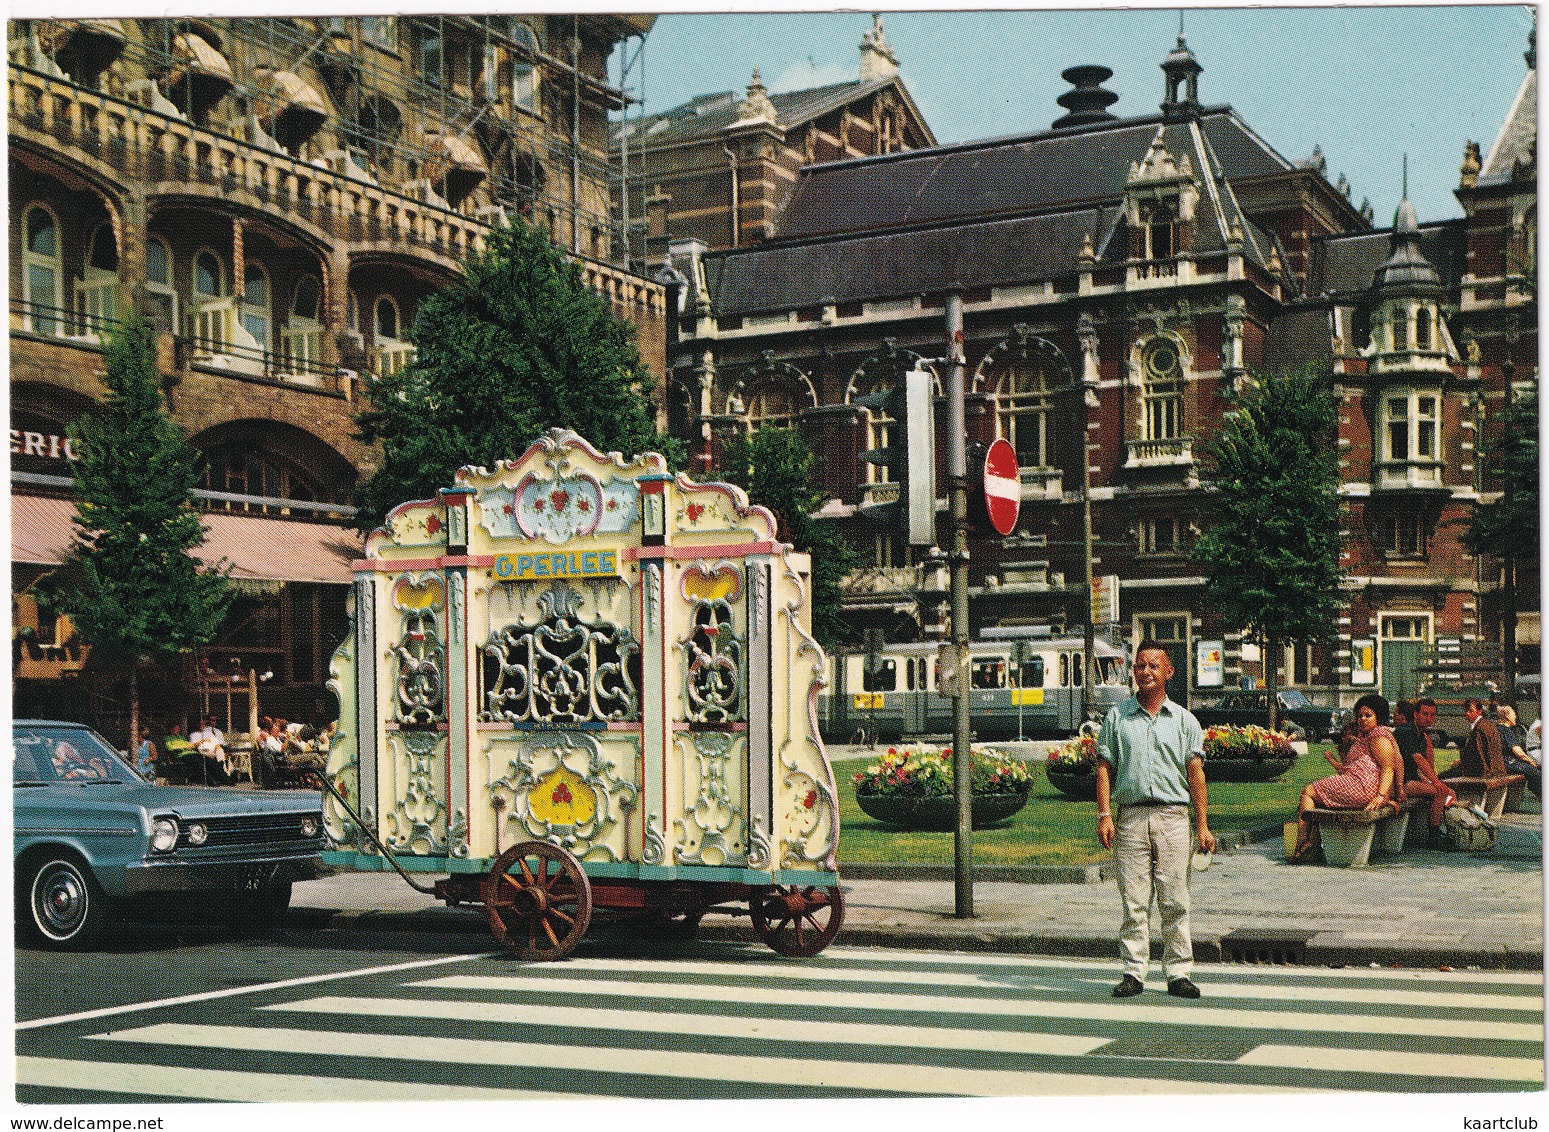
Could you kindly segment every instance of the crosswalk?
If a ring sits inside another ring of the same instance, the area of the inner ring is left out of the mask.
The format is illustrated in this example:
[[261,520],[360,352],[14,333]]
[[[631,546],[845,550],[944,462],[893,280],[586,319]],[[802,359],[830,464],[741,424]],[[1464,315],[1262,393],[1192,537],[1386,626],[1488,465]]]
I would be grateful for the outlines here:
[[988,1097],[1365,1091],[1410,1093],[1538,1090],[1544,1083],[1542,978],[1537,974],[1200,966],[1194,974],[1206,997],[1186,1003],[1163,995],[1159,979],[1140,998],[1114,1001],[1112,964],[1045,958],[833,948],[811,961],[769,961],[767,953],[737,944],[705,944],[679,959],[587,957],[551,965],[521,965],[499,956],[468,956],[252,988],[246,991],[29,1023],[16,1034],[18,1102],[213,1100],[276,1102],[631,1098]]

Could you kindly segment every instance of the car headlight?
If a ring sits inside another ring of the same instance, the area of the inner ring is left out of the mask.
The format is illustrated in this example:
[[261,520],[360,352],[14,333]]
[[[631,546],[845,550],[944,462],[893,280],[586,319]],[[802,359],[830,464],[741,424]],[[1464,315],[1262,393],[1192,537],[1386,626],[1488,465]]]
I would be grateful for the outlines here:
[[319,822],[314,817],[304,817],[300,824],[300,832],[303,838],[308,839],[316,837],[319,831]]
[[203,822],[192,822],[187,829],[188,843],[194,847],[202,845],[207,841],[209,833],[208,827]]
[[160,817],[153,820],[151,847],[158,852],[170,852],[176,845],[178,833],[178,828],[176,823],[172,818]]

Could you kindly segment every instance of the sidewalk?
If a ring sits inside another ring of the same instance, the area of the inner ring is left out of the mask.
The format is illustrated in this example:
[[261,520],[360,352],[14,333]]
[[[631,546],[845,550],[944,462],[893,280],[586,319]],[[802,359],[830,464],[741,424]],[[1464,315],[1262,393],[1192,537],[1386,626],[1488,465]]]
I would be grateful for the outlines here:
[[[1417,849],[1362,870],[1285,864],[1279,837],[1217,853],[1209,870],[1194,875],[1192,886],[1194,953],[1200,962],[1223,961],[1541,970],[1543,965],[1543,854],[1541,814],[1506,814],[1494,852],[1480,856]],[[953,876],[939,870],[912,880],[904,867],[840,868],[847,901],[840,944],[1115,958],[1120,905],[1112,881],[1097,879],[1098,869],[1085,870],[1086,882],[1025,883],[975,878],[973,919],[955,918]],[[330,927],[485,932],[479,909],[451,909],[413,890],[398,875],[355,873],[297,885],[293,907]],[[702,938],[753,938],[747,918],[710,915],[701,928]]]

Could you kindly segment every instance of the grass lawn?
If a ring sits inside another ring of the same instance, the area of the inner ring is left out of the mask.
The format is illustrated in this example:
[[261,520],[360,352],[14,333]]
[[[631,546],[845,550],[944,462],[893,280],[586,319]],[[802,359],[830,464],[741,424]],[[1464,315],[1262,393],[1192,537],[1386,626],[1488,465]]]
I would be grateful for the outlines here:
[[[1048,784],[1040,765],[1026,808],[999,827],[974,831],[973,852],[975,865],[1081,865],[1101,861],[1110,855],[1097,841],[1096,803],[1071,801]],[[865,764],[849,760],[834,766],[840,794],[842,827],[838,857],[840,863],[916,863],[950,865],[954,859],[954,838],[952,832],[906,832],[881,824],[861,811],[854,795],[853,774]],[[1298,796],[1307,782],[1333,772],[1319,752],[1327,747],[1316,744],[1277,781],[1262,783],[1213,783],[1209,785],[1210,826],[1214,832],[1262,827],[1293,819]]]

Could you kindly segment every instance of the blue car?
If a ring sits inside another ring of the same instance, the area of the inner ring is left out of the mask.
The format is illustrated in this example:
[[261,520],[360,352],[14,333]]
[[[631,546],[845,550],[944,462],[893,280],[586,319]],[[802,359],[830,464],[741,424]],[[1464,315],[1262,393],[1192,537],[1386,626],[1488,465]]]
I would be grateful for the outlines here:
[[18,719],[13,724],[13,806],[17,921],[22,930],[46,946],[84,948],[93,945],[126,911],[153,907],[157,898],[170,896],[216,903],[235,915],[263,921],[277,919],[289,906],[292,883],[321,875],[325,837],[320,793],[301,791],[243,791],[196,787],[159,787],[142,779],[98,734],[78,723]]

